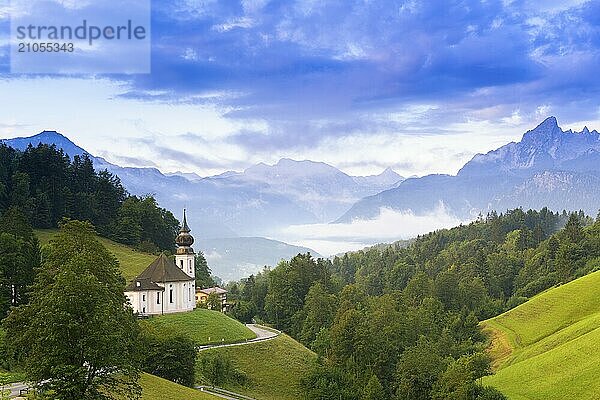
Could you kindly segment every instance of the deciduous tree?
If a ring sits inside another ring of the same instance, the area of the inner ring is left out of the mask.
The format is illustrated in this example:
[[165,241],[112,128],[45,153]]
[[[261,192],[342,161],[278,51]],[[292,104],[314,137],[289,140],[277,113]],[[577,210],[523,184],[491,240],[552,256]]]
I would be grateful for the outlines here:
[[91,224],[74,221],[64,221],[61,226],[61,231],[45,249],[43,263],[33,287],[31,303],[14,308],[3,323],[7,335],[6,339],[13,355],[20,361],[28,378],[43,392],[51,391],[54,397],[66,400],[90,399],[137,398],[140,394],[136,353],[138,332],[137,323],[123,293],[125,282],[118,269],[118,263],[114,256],[95,239]]

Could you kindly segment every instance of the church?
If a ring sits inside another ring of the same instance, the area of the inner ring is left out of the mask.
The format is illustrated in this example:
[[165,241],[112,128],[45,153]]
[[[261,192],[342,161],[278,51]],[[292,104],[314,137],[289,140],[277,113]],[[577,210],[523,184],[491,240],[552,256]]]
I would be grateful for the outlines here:
[[177,249],[174,262],[163,253],[154,261],[126,287],[125,294],[128,298],[134,312],[141,316],[157,315],[169,313],[191,311],[196,307],[195,290],[195,254],[192,248],[194,241],[187,223],[185,210],[184,209],[183,225],[176,239]]

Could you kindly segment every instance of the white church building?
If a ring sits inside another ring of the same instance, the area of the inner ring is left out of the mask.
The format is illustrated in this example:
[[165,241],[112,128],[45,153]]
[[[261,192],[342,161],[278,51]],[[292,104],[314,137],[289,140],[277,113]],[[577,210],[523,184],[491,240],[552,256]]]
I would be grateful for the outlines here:
[[163,253],[153,262],[125,288],[125,293],[135,313],[145,316],[179,312],[191,311],[196,307],[195,290],[195,253],[191,246],[194,242],[190,229],[187,224],[185,211],[184,209],[183,225],[176,239],[177,249],[174,262]]

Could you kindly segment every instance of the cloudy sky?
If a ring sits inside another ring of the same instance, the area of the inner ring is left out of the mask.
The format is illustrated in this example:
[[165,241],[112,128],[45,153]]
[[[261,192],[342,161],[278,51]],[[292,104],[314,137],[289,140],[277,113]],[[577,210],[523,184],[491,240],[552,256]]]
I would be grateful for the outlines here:
[[58,130],[92,153],[124,166],[155,166],[167,172],[178,170],[206,175],[242,169],[260,161],[271,163],[283,157],[324,161],[355,175],[377,173],[389,165],[402,174],[453,173],[475,153],[488,151],[519,137],[549,115],[556,115],[562,128],[582,129],[584,125],[600,129],[600,1],[517,0],[443,1],[341,0],[337,1],[199,0],[157,0],[152,3],[152,74],[47,76],[10,74],[8,39],[11,10],[8,0],[0,0],[0,137],[29,136],[45,129]]

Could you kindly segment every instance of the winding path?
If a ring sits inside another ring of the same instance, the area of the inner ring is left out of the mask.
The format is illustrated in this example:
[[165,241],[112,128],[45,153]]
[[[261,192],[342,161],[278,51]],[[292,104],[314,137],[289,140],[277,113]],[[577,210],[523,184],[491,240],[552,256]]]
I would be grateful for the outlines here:
[[18,382],[16,383],[11,384],[4,386],[5,391],[6,389],[10,390],[11,392],[8,397],[8,398],[13,399],[11,398],[19,397],[21,390],[25,391],[29,389],[29,385],[24,382]]
[[226,344],[214,344],[199,346],[197,348],[198,351],[201,351],[214,348],[227,347],[237,346],[249,344],[273,339],[277,337],[281,332],[274,329],[268,329],[262,326],[255,324],[246,324],[246,326],[256,334],[256,338],[234,343]]
[[196,386],[195,388],[201,391],[217,397],[219,397],[228,400],[256,400],[256,399],[243,395],[233,392],[221,388],[210,386]]

